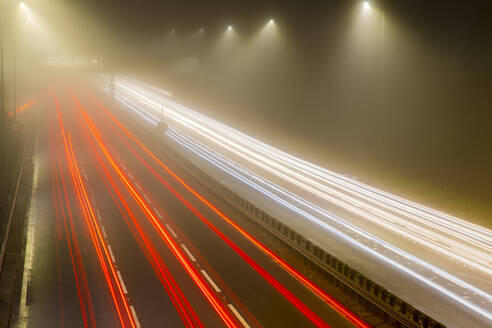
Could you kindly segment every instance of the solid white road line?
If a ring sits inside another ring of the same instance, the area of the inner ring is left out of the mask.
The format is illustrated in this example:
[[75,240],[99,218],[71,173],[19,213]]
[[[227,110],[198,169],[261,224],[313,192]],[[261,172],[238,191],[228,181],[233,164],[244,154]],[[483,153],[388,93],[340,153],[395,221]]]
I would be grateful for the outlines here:
[[181,246],[183,249],[194,263],[196,260],[196,259],[191,253],[186,246],[187,245],[185,245],[181,243]]
[[214,288],[216,292],[221,292],[221,290],[219,288],[207,273],[206,271],[202,269],[201,271],[204,276],[210,284]]
[[18,313],[18,327],[23,328],[28,327],[29,310],[30,308],[28,302],[28,285],[30,284],[34,258],[35,254],[35,247],[34,249],[35,240],[36,219],[40,220],[46,216],[46,213],[40,213],[37,202],[39,202],[39,191],[38,187],[39,179],[39,168],[40,156],[38,151],[39,141],[39,132],[37,128],[35,143],[35,149],[33,153],[34,159],[34,164],[32,190],[32,195],[29,204],[27,219],[27,225],[26,242],[24,260],[24,268],[22,276],[21,295]]
[[236,309],[232,304],[228,304],[228,306],[230,309],[238,319],[244,327],[249,328],[250,328],[249,324],[246,321]]

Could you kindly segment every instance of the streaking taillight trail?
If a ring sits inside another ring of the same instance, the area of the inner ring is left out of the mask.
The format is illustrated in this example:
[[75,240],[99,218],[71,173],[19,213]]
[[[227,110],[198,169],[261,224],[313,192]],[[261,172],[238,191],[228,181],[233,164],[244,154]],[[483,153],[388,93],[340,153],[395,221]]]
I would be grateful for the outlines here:
[[[492,234],[489,230],[358,182],[290,155],[181,105],[170,99],[169,95],[157,91],[152,87],[137,81],[122,77],[115,82],[117,92],[116,97],[148,122],[156,126],[161,119],[177,129],[170,128],[169,133],[176,131],[183,136],[190,137],[195,140],[193,146],[196,152],[196,139],[225,158],[231,155],[259,172],[272,174],[293,186],[318,197],[399,236],[418,244],[432,252],[451,259],[453,263],[475,270],[486,276],[492,276],[492,264],[489,260],[492,255]],[[403,249],[397,247],[330,213],[318,205],[314,205],[287,190],[283,190],[263,179],[263,185],[272,190],[268,193],[269,198],[277,199],[281,198],[282,204],[322,228],[332,232],[359,248],[379,258],[384,262],[420,281],[483,317],[492,320],[492,312],[486,307],[492,297],[488,291],[469,282],[457,273],[445,270]],[[308,211],[295,209],[294,199]],[[338,225],[351,232],[349,235],[333,226]],[[362,244],[359,239],[366,240],[375,247]],[[243,173],[243,181],[251,182],[251,177],[245,178]],[[374,249],[384,248],[385,253]],[[213,162],[207,154],[207,160]],[[257,174],[253,180],[261,177]],[[188,149],[192,149],[188,141]],[[323,216],[327,221],[320,220]],[[433,276],[440,277],[437,281]],[[468,297],[471,292],[473,298]]]
[[[109,116],[116,126],[118,126],[127,137],[134,142],[167,173],[182,185],[195,197],[211,209],[248,240],[263,252],[275,260],[284,269],[292,275],[305,286],[311,290],[357,327],[369,327],[363,321],[340,304],[333,298],[300,273],[265,246],[221,211],[209,201],[192,188],[154,154],[102,105],[92,96],[91,96],[101,109]],[[216,228],[182,196],[161,176],[146,163],[143,161],[147,168],[172,192],[193,212],[216,233],[220,235],[222,239],[245,259],[249,263],[250,258],[238,248],[234,248],[234,244]],[[286,290],[282,289],[281,293],[284,295],[305,314],[311,316],[309,308],[303,308],[299,302]],[[267,280],[273,281],[266,271],[261,271],[260,267],[255,267]],[[277,288],[282,288],[281,285],[273,285]]]

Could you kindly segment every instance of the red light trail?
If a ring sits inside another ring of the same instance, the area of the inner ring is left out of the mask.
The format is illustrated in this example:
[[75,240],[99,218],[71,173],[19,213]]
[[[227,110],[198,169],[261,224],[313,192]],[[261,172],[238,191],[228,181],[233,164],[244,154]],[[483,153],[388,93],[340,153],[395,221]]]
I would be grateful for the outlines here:
[[[71,142],[70,134],[66,133],[64,128],[61,110],[56,94],[54,94],[58,122],[65,152],[66,162],[69,168],[75,193],[81,207],[82,213],[90,233],[90,237],[98,258],[100,266],[102,270],[121,325],[123,327],[129,326],[135,328],[136,325],[120,281],[103,237],[88,196],[85,185],[81,177],[77,162]],[[85,285],[87,285],[85,274],[83,276]],[[95,318],[92,325],[95,326]],[[94,317],[93,312],[90,317]]]
[[228,327],[238,327],[235,321],[231,316],[227,307],[219,301],[201,276],[192,265],[161,224],[155,215],[124,174],[110,154],[107,148],[102,141],[99,132],[80,104],[75,96],[73,97],[85,120],[88,127],[97,143],[111,165],[125,186],[156,230],[185,269],[219,316]]
[[33,105],[37,103],[42,99],[40,98],[30,101],[23,105],[17,108],[16,110],[18,113],[23,111],[27,109]]
[[[96,99],[93,95],[89,94],[90,98],[94,101],[103,112],[107,114],[114,124],[120,128],[129,139],[134,141],[144,152],[194,196],[211,209],[248,240],[259,249],[274,260],[285,270],[293,276],[300,282],[323,300],[357,327],[365,328],[370,327],[365,322],[342,305],[316,285],[261,243],[244,229],[235,223],[232,219],[227,216],[209,201],[192,188],[154,154],[136,137],[107,109]],[[133,152],[139,159],[168,189],[172,187],[159,175],[134,151]],[[186,203],[193,207],[190,203],[175,191],[170,189],[187,207]],[[304,309],[304,314],[308,315],[310,310]],[[212,230],[216,229],[220,233],[216,228],[209,226]],[[202,221],[207,219],[201,216]],[[196,210],[196,214],[200,213]]]
[[[121,192],[117,186],[108,169],[101,158],[94,145],[89,138],[90,137],[87,133],[87,143],[89,144],[98,163],[98,169],[100,176],[104,182],[106,187],[122,216],[125,220],[131,231],[134,237],[138,243],[152,268],[156,274],[170,297],[184,324],[188,327],[203,327],[203,324],[198,317],[174,279],[168,269],[152,242],[139,223],[130,207],[124,198]],[[84,129],[84,132],[88,133],[87,129]]]

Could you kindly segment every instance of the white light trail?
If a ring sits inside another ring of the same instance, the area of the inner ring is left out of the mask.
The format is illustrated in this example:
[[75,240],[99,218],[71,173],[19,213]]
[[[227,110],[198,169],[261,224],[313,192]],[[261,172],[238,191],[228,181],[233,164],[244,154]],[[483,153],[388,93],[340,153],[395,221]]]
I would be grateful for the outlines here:
[[[471,223],[410,201],[364,184],[293,156],[257,140],[181,105],[170,99],[171,94],[165,91],[125,77],[118,77],[115,81],[115,97],[149,123],[155,126],[162,120],[193,138],[189,138],[171,127],[168,131],[168,135],[183,146],[224,170],[255,189],[264,193],[300,215],[338,235],[345,234],[332,225],[343,227],[359,237],[355,238],[345,236],[345,239],[374,255],[383,258],[394,266],[426,283],[490,319],[490,312],[450,290],[444,283],[440,284],[419,274],[416,269],[390,258],[360,242],[357,238],[362,238],[409,260],[462,288],[470,290],[485,298],[487,303],[492,298],[490,294],[419,258],[365,232],[341,218],[335,217],[320,205],[315,205],[287,190],[301,190],[312,194],[331,204],[343,209],[349,214],[357,216],[399,236],[412,241],[423,247],[450,258],[455,262],[475,269],[492,278],[492,231]],[[272,174],[287,183],[287,189],[283,189],[259,177],[265,173]],[[235,164],[225,159],[232,156],[239,164],[252,170],[256,175],[247,175]],[[196,140],[204,142],[203,147],[197,145]],[[320,221],[319,216],[333,223]],[[213,150],[213,154],[204,148],[205,146]]]
[[[268,197],[340,237],[359,247],[368,253],[398,268],[404,272],[447,295],[455,300],[489,319],[492,319],[492,313],[475,304],[464,297],[469,290],[481,296],[481,300],[487,300],[492,298],[491,294],[487,293],[448,273],[418,258],[366,233],[354,226],[331,214],[319,208],[267,181],[250,173],[236,164],[207,150],[204,146],[173,129],[165,133],[173,140],[221,169],[246,184],[259,191]],[[353,232],[356,236],[351,236],[336,229],[328,223],[323,221],[294,205],[296,203],[301,204],[313,210],[327,219],[332,220]],[[417,269],[410,269],[402,264],[410,262],[415,263],[436,275],[445,279],[444,283],[440,284],[426,277]],[[376,244],[381,248],[377,251],[359,240],[366,240]],[[449,287],[450,283],[459,287],[461,295],[454,291],[450,291]],[[261,186],[258,182],[263,183],[276,192],[274,193]],[[382,255],[380,249],[387,249],[391,254]],[[277,195],[280,194],[291,199],[290,203]],[[401,260],[396,259],[400,256]]]
[[[424,246],[432,249],[483,272],[492,275],[492,270],[490,246],[490,238],[482,233],[478,233],[464,227],[459,230],[436,225],[434,221],[419,217],[412,213],[402,218],[392,214],[391,211],[404,215],[404,211],[397,207],[393,208],[389,205],[379,201],[374,206],[369,202],[363,202],[350,195],[344,194],[330,186],[325,185],[306,174],[300,174],[308,172],[301,166],[301,172],[292,168],[294,162],[292,161],[286,165],[281,165],[286,162],[284,157],[272,158],[271,146],[265,150],[259,142],[251,143],[251,137],[246,138],[238,132],[231,129],[225,129],[223,125],[196,113],[160,96],[156,97],[150,92],[139,85],[130,87],[118,82],[117,85],[139,99],[141,103],[161,108],[166,118],[170,119],[233,154],[239,156],[270,173],[274,174],[291,183],[355,214]],[[360,192],[354,196],[367,200],[371,200],[369,196]],[[459,243],[454,240],[458,238],[467,243]],[[449,230],[453,233],[446,235],[442,233]],[[173,105],[178,108],[173,110],[169,105]],[[431,229],[424,226],[429,225]]]

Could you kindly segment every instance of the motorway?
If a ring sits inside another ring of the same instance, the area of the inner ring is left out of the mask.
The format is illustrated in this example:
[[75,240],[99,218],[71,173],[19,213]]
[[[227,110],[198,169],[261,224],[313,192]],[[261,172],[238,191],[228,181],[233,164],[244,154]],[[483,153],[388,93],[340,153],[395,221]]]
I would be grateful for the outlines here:
[[[311,241],[359,270],[426,313],[450,327],[489,327],[492,321],[492,231],[455,217],[364,184],[295,157],[207,117],[180,104],[169,92],[127,77],[119,76],[115,82],[115,98],[136,115],[136,119],[153,126],[164,120],[169,126],[164,139],[184,156],[210,175],[303,235],[309,237]],[[107,92],[107,83],[99,86]]]
[[174,166],[162,147],[137,125],[126,126],[120,116],[123,112],[109,99],[83,82],[69,81],[52,85],[45,95],[26,104],[18,114],[21,121],[31,116],[36,117],[36,145],[34,183],[29,214],[26,253],[21,298],[17,323],[19,327],[315,327],[368,327],[364,322],[312,283],[260,242],[236,225],[227,215],[231,210],[225,202],[211,204],[205,195],[196,192],[193,187],[194,181],[184,179],[178,167]]

